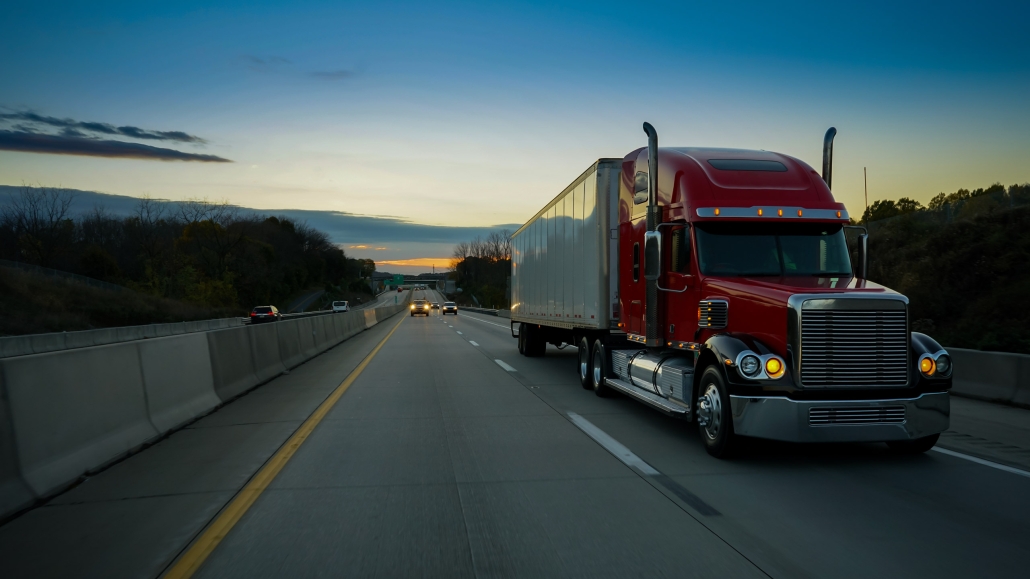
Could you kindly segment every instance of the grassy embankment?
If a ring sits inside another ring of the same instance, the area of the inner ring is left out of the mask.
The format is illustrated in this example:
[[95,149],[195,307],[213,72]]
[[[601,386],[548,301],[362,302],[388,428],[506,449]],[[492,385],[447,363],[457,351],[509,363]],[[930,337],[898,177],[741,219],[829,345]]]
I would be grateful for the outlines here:
[[119,291],[94,287],[72,280],[57,279],[39,274],[0,267],[0,310],[4,311],[0,319],[0,336],[83,330],[112,327],[200,320],[246,315],[243,311],[233,308],[218,308],[206,307],[132,291]]

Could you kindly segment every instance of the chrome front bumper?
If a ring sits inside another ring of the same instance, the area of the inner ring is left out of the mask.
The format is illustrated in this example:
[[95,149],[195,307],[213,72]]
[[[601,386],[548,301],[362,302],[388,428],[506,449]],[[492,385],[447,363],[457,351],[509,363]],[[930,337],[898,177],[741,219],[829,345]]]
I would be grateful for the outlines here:
[[[924,394],[908,399],[816,401],[796,401],[781,397],[754,397],[730,396],[734,430],[739,435],[793,442],[878,442],[917,439],[942,432],[949,427],[950,407],[949,393],[945,392]],[[825,422],[827,415],[833,415],[835,421]],[[819,417],[812,423],[813,409]],[[900,419],[898,407],[902,407],[904,412]]]

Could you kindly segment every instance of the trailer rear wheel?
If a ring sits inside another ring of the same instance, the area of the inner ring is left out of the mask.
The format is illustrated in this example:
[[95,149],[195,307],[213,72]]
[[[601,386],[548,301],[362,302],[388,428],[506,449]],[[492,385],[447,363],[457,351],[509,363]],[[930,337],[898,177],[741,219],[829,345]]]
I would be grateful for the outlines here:
[[593,363],[590,347],[590,340],[586,337],[581,337],[578,343],[578,371],[581,384],[584,389],[593,389],[592,381]]
[[730,401],[720,371],[715,366],[709,366],[702,375],[697,404],[697,419],[700,437],[708,453],[717,458],[728,458],[733,455],[740,443],[739,437],[734,434]]
[[531,324],[526,324],[524,328],[525,334],[525,340],[524,345],[525,355],[529,357],[540,357],[545,355],[546,348],[547,344],[541,336],[542,332],[540,328]]
[[599,339],[594,342],[592,353],[592,366],[590,374],[591,378],[591,386],[597,396],[602,397],[607,397],[611,396],[613,392],[611,388],[606,385],[605,379],[611,376],[610,369],[610,360],[609,353],[602,341]]
[[519,327],[519,331],[517,339],[519,353],[524,356],[528,356],[525,346],[526,324],[520,322]]

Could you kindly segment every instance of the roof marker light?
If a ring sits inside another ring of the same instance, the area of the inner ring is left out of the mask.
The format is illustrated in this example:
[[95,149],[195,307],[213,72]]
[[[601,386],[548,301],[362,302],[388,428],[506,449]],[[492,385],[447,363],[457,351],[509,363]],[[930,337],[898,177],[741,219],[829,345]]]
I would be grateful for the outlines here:
[[715,208],[714,212],[715,216],[719,216],[720,214],[720,210],[719,208]]
[[757,211],[758,216],[762,216],[763,215],[763,211],[760,207]]
[[841,211],[837,211],[836,214],[837,217],[841,219],[842,213]]
[[778,216],[782,217],[783,215],[783,211],[782,209],[778,209],[778,213],[777,211]]
[[802,217],[803,213],[801,209],[798,209],[797,213],[798,217]]

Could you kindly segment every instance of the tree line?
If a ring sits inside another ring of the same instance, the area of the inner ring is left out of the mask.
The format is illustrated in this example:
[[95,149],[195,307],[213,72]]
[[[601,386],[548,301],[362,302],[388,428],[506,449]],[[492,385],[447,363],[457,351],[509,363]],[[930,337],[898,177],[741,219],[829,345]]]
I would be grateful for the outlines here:
[[252,214],[226,202],[198,200],[171,202],[140,198],[127,218],[113,215],[100,205],[83,214],[73,215],[71,209],[75,194],[64,189],[26,186],[0,210],[0,259],[23,262],[74,273],[122,285],[153,295],[182,300],[204,306],[248,309],[256,304],[279,304],[301,289],[328,284],[371,293],[363,278],[370,277],[376,266],[372,260],[350,259],[325,233],[285,217]]
[[[925,211],[945,211],[951,206],[964,206],[973,200],[984,207],[975,207],[976,210],[992,209],[990,201],[1005,196],[1011,204],[1021,205],[1030,203],[1030,184],[1012,185],[1007,188],[1000,183],[996,183],[988,187],[971,190],[961,189],[951,193],[942,192],[933,197],[925,207],[918,201],[905,197],[896,200],[877,200],[864,211],[860,223],[865,224],[903,215]],[[972,213],[980,211],[969,211]]]
[[473,240],[456,244],[452,256],[452,267],[457,284],[463,290],[459,300],[469,304],[473,295],[484,307],[508,308],[507,286],[510,269],[512,248],[511,231],[505,230],[492,232],[485,238],[478,236]]

